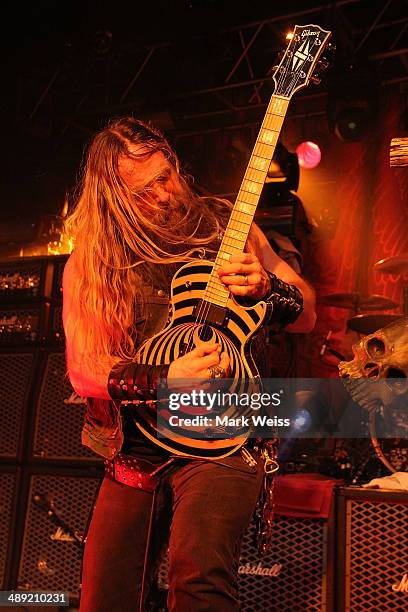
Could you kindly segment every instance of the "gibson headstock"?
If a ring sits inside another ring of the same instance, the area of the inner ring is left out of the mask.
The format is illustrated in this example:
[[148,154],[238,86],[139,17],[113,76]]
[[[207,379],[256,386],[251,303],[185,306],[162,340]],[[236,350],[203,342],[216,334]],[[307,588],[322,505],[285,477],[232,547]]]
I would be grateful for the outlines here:
[[292,37],[284,54],[280,63],[274,73],[272,77],[275,83],[275,88],[274,95],[280,96],[290,99],[295,92],[308,85],[310,81],[315,82],[320,78],[315,74],[320,62],[322,69],[327,68],[328,64],[325,60],[319,60],[326,46],[331,35],[330,31],[325,30],[314,24],[300,26],[295,26]]

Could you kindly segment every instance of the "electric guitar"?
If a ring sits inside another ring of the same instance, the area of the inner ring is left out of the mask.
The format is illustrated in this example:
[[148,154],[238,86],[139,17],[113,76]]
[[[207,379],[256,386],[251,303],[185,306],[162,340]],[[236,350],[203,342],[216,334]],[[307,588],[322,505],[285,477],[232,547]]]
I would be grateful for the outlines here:
[[[136,354],[138,363],[155,365],[168,364],[206,340],[217,341],[228,355],[231,369],[229,393],[251,393],[261,389],[261,380],[251,354],[251,340],[261,327],[267,315],[267,304],[263,300],[250,307],[240,306],[217,276],[217,270],[234,254],[243,252],[291,97],[315,78],[316,68],[332,33],[315,25],[295,26],[292,37],[282,59],[273,76],[275,90],[270,100],[222,240],[215,261],[197,260],[182,266],[174,276],[171,285],[171,318],[165,329],[143,343]],[[213,459],[228,456],[241,447],[251,432],[251,427],[231,428],[227,426],[212,428],[204,424],[194,428],[170,425],[171,412],[167,404],[158,402],[150,406],[142,405],[133,411],[135,422],[143,434],[154,443],[174,454],[187,457]],[[246,413],[231,404],[219,416],[228,418],[228,422]],[[181,418],[184,414],[179,410],[177,414]]]

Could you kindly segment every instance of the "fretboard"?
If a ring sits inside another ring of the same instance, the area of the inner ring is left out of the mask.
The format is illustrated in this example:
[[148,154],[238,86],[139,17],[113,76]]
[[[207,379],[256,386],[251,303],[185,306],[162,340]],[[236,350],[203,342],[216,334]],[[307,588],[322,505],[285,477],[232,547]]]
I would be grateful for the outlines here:
[[217,255],[212,273],[203,296],[205,300],[220,306],[226,306],[230,293],[228,289],[222,284],[216,272],[233,254],[243,252],[268,171],[285,117],[289,102],[289,98],[272,95],[251,155]]

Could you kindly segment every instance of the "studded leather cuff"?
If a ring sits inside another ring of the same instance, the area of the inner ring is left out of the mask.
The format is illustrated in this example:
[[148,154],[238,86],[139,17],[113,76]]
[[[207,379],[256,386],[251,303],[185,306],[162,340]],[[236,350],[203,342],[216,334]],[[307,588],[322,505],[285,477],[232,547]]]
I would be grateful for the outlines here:
[[128,401],[136,400],[145,401],[151,400],[156,398],[158,389],[166,386],[167,377],[169,365],[159,365],[155,366],[146,364],[139,364],[135,362],[122,361],[114,365],[109,375],[108,382],[108,393],[113,400]]
[[282,328],[294,322],[300,315],[303,311],[303,296],[299,289],[294,285],[288,284],[277,277],[274,273],[267,271],[268,276],[271,284],[271,291],[269,295],[264,298],[270,308],[270,315],[268,323],[276,323]]

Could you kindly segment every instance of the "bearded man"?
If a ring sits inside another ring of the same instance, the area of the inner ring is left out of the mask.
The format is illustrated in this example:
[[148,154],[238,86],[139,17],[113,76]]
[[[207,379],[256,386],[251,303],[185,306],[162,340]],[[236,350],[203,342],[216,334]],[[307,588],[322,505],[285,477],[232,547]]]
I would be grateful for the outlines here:
[[[250,462],[238,451],[220,460],[171,457],[169,451],[143,435],[132,417],[138,406],[130,408],[132,399],[151,398],[160,383],[192,378],[206,380],[217,372],[227,373],[230,365],[227,353],[215,342],[205,342],[164,367],[138,363],[134,356],[140,343],[162,329],[167,321],[171,278],[182,263],[200,257],[215,258],[232,206],[223,200],[197,196],[180,173],[178,159],[164,136],[156,129],[132,118],[116,119],[95,136],[90,146],[76,205],[66,224],[74,240],[74,250],[66,265],[63,282],[64,307],[63,312],[68,370],[72,386],[78,394],[89,399],[82,437],[84,444],[106,459],[106,470],[87,534],[83,566],[81,612],[141,611],[162,549],[169,543],[169,610],[182,612],[232,612],[238,610],[237,577],[240,541],[249,522],[260,490],[263,466],[254,451]],[[295,312],[276,309],[279,324],[291,332],[310,332],[315,322],[313,290],[275,254],[260,229],[253,225],[244,253],[233,256],[219,271],[219,278],[235,297],[254,303],[280,293],[292,296]],[[131,379],[131,390],[122,383]]]

